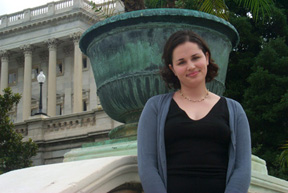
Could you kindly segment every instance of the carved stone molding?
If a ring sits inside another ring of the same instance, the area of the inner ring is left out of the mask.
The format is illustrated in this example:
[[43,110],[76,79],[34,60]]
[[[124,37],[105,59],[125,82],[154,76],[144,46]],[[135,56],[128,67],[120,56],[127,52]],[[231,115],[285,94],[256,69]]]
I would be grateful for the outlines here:
[[66,45],[63,49],[63,51],[66,57],[69,56],[71,56],[74,52],[74,47],[71,45],[67,46]]
[[25,45],[20,46],[20,49],[24,51],[24,55],[26,56],[27,55],[32,55],[33,48],[34,47],[29,44],[27,44]]
[[9,51],[5,50],[0,50],[0,56],[3,57],[8,56],[9,55]]
[[78,44],[80,40],[80,38],[82,34],[82,32],[76,32],[72,34],[70,34],[70,38],[73,40],[74,44]]
[[59,44],[60,43],[58,39],[54,38],[52,38],[45,41],[45,43],[47,43],[49,50],[52,49],[56,49]]
[[96,122],[96,117],[94,116],[90,117],[84,117],[71,120],[59,121],[53,121],[47,124],[47,130],[46,128],[45,132],[52,132],[64,130],[69,129],[85,127],[91,126],[95,126]]
[[28,128],[19,128],[15,129],[16,132],[22,134],[23,136],[27,136],[28,134]]
[[10,55],[9,51],[5,50],[0,50],[0,55],[2,63],[3,62],[7,62],[9,58],[9,53]]
[[[31,30],[31,28],[38,28],[41,26],[53,25],[57,21],[71,21],[71,19],[79,18],[80,20],[84,20],[89,22],[90,24],[91,25],[99,21],[99,17],[95,17],[95,13],[93,12],[88,13],[87,10],[80,9],[79,8],[77,12],[72,11],[72,13],[70,9],[64,8],[67,10],[66,11],[57,13],[52,16],[48,14],[41,14],[44,16],[40,18],[36,17],[32,17],[30,21],[29,22],[25,22],[25,25],[20,25],[16,23],[8,26],[0,30],[0,36],[8,34],[11,35],[11,33],[19,33],[19,31],[27,30]],[[74,9],[74,6],[70,8]],[[3,20],[2,23],[3,25]]]

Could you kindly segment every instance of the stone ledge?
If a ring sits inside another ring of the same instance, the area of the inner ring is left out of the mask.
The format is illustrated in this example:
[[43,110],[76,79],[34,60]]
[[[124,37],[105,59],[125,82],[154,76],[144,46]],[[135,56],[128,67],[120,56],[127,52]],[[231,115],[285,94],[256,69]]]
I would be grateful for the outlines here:
[[[1,189],[1,193],[21,192],[22,193],[35,193],[37,192],[46,193],[50,192],[57,193],[95,192],[108,192],[118,186],[128,182],[140,182],[138,174],[137,160],[135,156],[119,156],[115,157],[110,157],[63,163],[32,167],[24,169],[16,170],[0,175],[0,187],[6,187]],[[16,181],[18,185],[14,185]]]
[[249,189],[249,193],[287,193],[288,191],[288,182],[284,180],[268,175],[268,173],[266,165],[266,161],[254,155],[252,155],[252,168],[251,181]]

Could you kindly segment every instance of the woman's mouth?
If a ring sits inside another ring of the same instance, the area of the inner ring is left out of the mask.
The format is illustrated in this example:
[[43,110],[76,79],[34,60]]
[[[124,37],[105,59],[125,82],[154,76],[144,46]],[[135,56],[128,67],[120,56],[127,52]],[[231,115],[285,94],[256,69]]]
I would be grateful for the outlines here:
[[186,75],[187,77],[191,77],[196,76],[199,72],[200,71],[196,71],[192,72]]

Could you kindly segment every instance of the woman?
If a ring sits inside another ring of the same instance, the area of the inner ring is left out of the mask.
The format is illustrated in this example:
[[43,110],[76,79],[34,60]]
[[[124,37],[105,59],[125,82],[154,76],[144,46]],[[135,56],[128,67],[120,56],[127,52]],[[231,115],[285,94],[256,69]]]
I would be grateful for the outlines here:
[[147,102],[140,117],[138,129],[138,160],[139,174],[145,193],[186,193],[219,193],[243,193],[248,191],[251,175],[251,146],[249,126],[247,118],[243,109],[239,103],[231,99],[219,96],[208,91],[205,83],[211,81],[217,75],[218,67],[211,58],[211,53],[205,42],[196,34],[190,31],[180,31],[173,34],[168,40],[164,48],[163,58],[165,65],[161,72],[164,80],[168,86],[178,89],[176,92],[152,97]]

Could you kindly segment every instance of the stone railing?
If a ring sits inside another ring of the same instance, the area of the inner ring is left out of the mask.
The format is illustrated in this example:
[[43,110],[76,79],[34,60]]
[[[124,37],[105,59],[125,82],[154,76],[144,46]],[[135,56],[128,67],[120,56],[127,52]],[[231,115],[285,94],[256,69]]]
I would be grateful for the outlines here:
[[55,2],[55,10],[58,10],[68,8],[73,6],[73,0],[63,0],[65,1]]
[[42,7],[38,7],[36,8],[31,10],[31,17],[35,17],[39,15],[46,14],[48,11],[48,6],[40,6]]
[[108,133],[106,132],[121,124],[111,119],[103,110],[94,110],[90,111],[53,117],[48,117],[41,115],[33,116],[29,119],[24,122],[15,123],[15,128],[16,132],[21,133],[25,139],[31,138],[34,142],[41,141],[41,142],[45,141],[54,140],[52,141],[59,140],[65,138],[73,138],[78,136],[89,135],[97,135],[97,133],[101,135],[104,132]]
[[[91,8],[92,8],[89,1],[87,0],[61,0],[63,1],[52,2],[45,5],[23,10],[23,11],[10,14],[6,15],[1,15],[0,18],[0,29],[3,28],[8,27],[30,21],[36,20],[42,18],[55,16],[64,12],[69,12],[74,9],[81,8],[92,13],[92,14],[96,14],[95,13]],[[103,3],[99,4],[99,7],[103,6],[103,7],[107,6],[107,2],[105,0],[105,3]],[[111,4],[110,8],[115,8],[117,3],[113,3],[115,4]],[[114,2],[120,2],[120,0],[118,0]],[[111,0],[106,0],[109,1]]]

